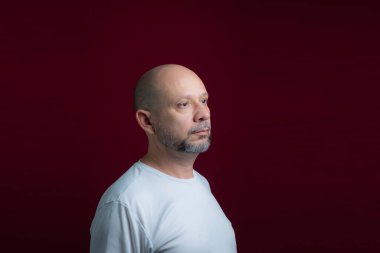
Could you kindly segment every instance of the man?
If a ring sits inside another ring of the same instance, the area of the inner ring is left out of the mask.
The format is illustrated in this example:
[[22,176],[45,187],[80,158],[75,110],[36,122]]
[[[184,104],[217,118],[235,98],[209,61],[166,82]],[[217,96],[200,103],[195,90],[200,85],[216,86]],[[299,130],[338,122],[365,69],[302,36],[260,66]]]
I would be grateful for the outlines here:
[[91,226],[91,253],[117,253],[121,252],[136,253],[232,253],[237,252],[234,232],[230,222],[211,193],[207,180],[192,168],[199,153],[205,152],[210,144],[210,111],[207,104],[208,96],[205,86],[194,72],[180,65],[169,64],[158,66],[145,73],[137,83],[135,91],[135,106],[137,122],[147,135],[149,144],[147,154],[136,163],[105,192],[101,199]]

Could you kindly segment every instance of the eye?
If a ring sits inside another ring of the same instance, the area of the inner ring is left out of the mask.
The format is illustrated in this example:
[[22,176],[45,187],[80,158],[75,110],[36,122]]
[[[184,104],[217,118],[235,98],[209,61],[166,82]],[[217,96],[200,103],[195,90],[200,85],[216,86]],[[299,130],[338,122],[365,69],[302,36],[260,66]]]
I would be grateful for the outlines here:
[[207,104],[208,103],[208,99],[206,98],[205,98],[200,101],[204,104]]
[[177,105],[179,108],[185,108],[190,104],[187,102],[182,102]]

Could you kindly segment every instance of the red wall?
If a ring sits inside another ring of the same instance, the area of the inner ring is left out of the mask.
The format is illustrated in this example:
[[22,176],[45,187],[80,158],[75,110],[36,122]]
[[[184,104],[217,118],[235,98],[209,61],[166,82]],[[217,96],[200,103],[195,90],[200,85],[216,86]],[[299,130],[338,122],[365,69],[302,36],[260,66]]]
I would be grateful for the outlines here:
[[190,67],[203,79],[210,93],[213,127],[213,145],[209,152],[199,157],[195,167],[209,179],[214,193],[235,228],[239,252],[301,252],[380,252],[379,152],[380,136],[379,103],[380,9],[376,4],[368,2],[326,1],[244,1],[191,2],[186,3],[155,1],[141,3],[107,2],[27,1],[9,3],[1,8],[1,106],[0,110],[1,154],[1,252],[88,252],[89,228],[98,200],[105,189],[145,152],[146,138],[135,122],[132,107],[132,94],[134,82],[144,71],[158,64],[177,63]]

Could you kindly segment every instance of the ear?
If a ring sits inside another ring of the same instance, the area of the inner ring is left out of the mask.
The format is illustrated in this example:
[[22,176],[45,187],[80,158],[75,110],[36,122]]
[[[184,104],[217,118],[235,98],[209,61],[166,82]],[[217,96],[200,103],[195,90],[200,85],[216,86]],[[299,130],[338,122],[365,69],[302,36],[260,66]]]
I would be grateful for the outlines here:
[[136,119],[141,128],[148,134],[155,134],[155,130],[151,122],[151,112],[142,109],[138,109],[136,112]]

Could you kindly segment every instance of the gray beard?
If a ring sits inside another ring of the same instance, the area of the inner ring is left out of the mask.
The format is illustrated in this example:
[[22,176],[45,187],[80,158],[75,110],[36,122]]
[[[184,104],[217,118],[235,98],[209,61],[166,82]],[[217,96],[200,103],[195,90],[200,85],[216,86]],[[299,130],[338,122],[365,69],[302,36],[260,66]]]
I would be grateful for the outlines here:
[[[201,123],[193,128],[188,132],[188,138],[180,140],[178,139],[165,129],[159,123],[156,129],[156,133],[159,141],[165,146],[173,150],[181,152],[198,154],[201,153],[206,152],[211,144],[211,126],[207,123]],[[188,140],[193,132],[194,132],[207,127],[210,129],[210,134],[207,136],[200,136],[200,139],[207,139],[206,141],[200,144],[191,144]]]

